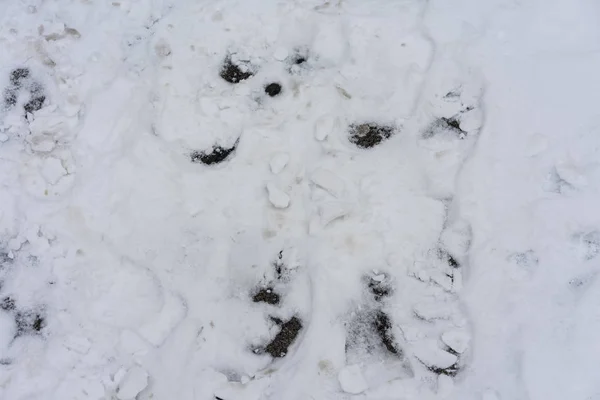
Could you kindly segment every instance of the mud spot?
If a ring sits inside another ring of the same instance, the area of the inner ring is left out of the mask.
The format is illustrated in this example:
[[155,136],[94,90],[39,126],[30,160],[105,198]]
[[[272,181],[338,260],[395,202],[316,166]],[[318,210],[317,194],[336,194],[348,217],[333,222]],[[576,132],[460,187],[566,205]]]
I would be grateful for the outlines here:
[[264,352],[269,353],[272,357],[277,358],[283,357],[287,354],[289,347],[293,344],[297,337],[303,326],[301,321],[298,317],[293,317],[288,321],[283,323],[279,332],[271,342],[265,347]]
[[384,311],[378,310],[375,314],[372,323],[372,327],[379,337],[384,347],[391,353],[395,355],[401,355],[400,349],[396,346],[393,335],[392,330],[392,325],[391,321],[389,317]]
[[15,304],[15,300],[10,297],[5,297],[0,303],[0,309],[7,311],[11,311],[15,310],[16,305]]
[[38,96],[33,96],[31,100],[30,100],[24,105],[24,109],[26,113],[32,113],[41,109],[46,98],[43,94]]
[[452,268],[458,268],[460,267],[460,263],[447,251],[443,249],[438,249],[438,258],[444,261]]
[[393,293],[393,289],[387,277],[383,274],[377,274],[379,275],[365,277],[366,284],[369,291],[374,297],[375,301],[380,302],[383,298],[388,297]]
[[248,79],[254,75],[250,65],[246,63],[234,63],[229,56],[225,60],[221,69],[220,74],[221,78],[230,83],[235,84],[241,81]]
[[370,354],[378,351],[386,351],[397,357],[402,357],[403,353],[396,343],[392,331],[392,323],[388,315],[381,310],[376,309],[362,311],[354,318],[346,323],[348,331],[348,338],[346,342],[346,353],[353,349]]
[[17,88],[20,88],[22,84],[22,81],[26,79],[30,76],[30,72],[29,69],[25,68],[15,68],[10,74],[10,80],[11,84]]
[[431,366],[426,366],[429,371],[438,375],[445,375],[453,377],[457,375],[460,370],[458,364],[454,364],[446,368],[442,368]]
[[237,140],[232,147],[226,148],[217,145],[213,147],[210,151],[194,151],[190,154],[190,158],[192,163],[201,163],[207,165],[217,164],[222,162],[226,160],[234,151],[238,145],[239,139]]
[[3,98],[5,105],[6,108],[9,108],[15,106],[17,102],[18,97],[18,93],[16,89],[12,88],[6,88],[4,92],[4,98]]
[[263,302],[268,304],[275,305],[279,304],[280,300],[280,296],[272,288],[268,287],[267,288],[263,288],[258,291],[253,295],[252,300],[255,303],[259,303]]
[[298,54],[292,60],[295,65],[300,65],[306,62],[307,60],[307,58],[305,56]]
[[17,331],[15,337],[26,335],[35,335],[39,334],[46,325],[45,318],[39,313],[30,311],[24,312],[18,311],[15,316],[15,319],[17,327]]
[[448,133],[453,134],[460,139],[464,139],[468,133],[460,128],[460,121],[457,117],[453,117],[449,118],[442,117],[433,122],[425,132],[423,132],[422,137],[424,139],[429,139],[437,135],[444,133]]
[[265,87],[265,91],[269,96],[274,97],[280,94],[282,90],[282,88],[280,84],[275,82],[271,83],[266,86]]
[[285,264],[283,261],[283,251],[280,251],[276,259],[272,264],[274,268],[275,272],[275,276],[277,280],[282,281],[280,280],[285,280],[287,277],[286,271],[287,271]]
[[349,138],[350,142],[363,149],[371,148],[390,138],[394,133],[395,129],[393,127],[381,125],[371,122],[367,123],[350,125],[349,130]]

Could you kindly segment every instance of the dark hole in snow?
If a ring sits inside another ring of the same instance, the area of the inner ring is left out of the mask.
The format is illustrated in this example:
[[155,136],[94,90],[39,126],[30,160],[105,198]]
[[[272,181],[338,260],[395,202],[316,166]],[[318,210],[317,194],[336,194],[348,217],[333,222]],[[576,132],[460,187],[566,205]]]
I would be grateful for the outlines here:
[[273,97],[279,95],[281,92],[282,88],[280,84],[275,82],[276,83],[272,83],[268,84],[265,88],[265,92],[270,96]]
[[16,68],[11,72],[10,76],[10,80],[11,84],[18,88],[22,85],[21,84],[22,80],[26,79],[29,77],[30,73],[29,69],[25,68]]
[[256,303],[262,302],[270,304],[275,305],[279,304],[280,300],[280,296],[272,288],[268,287],[267,288],[263,288],[253,295],[252,300]]
[[350,142],[361,148],[371,148],[379,144],[383,141],[390,138],[394,133],[394,128],[390,126],[383,126],[370,122],[372,123],[354,124],[350,125],[349,130],[349,138]]
[[265,347],[264,351],[275,358],[279,358],[284,357],[287,353],[289,348],[296,339],[303,326],[301,321],[298,317],[293,317],[288,321],[283,323],[279,332],[271,342]]
[[445,368],[441,368],[433,366],[427,366],[427,369],[432,372],[438,375],[445,375],[453,377],[457,375],[460,369],[457,363]]
[[31,312],[18,312],[15,316],[15,320],[17,325],[17,331],[15,337],[31,334],[39,334],[45,326],[45,319],[39,313]]
[[12,106],[16,105],[18,96],[18,92],[13,88],[6,88],[4,92],[4,101],[6,108],[12,107]]
[[0,304],[0,309],[7,311],[11,311],[15,309],[15,300],[10,297],[5,297]]
[[234,64],[230,58],[226,58],[220,72],[220,76],[227,82],[235,84],[247,79],[254,75],[249,66],[245,65],[241,66]]
[[206,152],[202,151],[194,151],[190,154],[191,162],[194,163],[202,163],[206,165],[210,165],[220,163],[224,161],[236,149],[239,139],[237,140],[232,147],[226,148],[217,145],[213,147],[211,151]]
[[28,113],[32,113],[41,109],[46,98],[43,94],[39,96],[35,96],[24,105],[24,110]]
[[224,399],[215,395],[215,397],[214,395],[215,400],[224,400]]
[[379,337],[382,343],[387,350],[391,353],[395,355],[401,355],[401,353],[394,341],[392,330],[392,325],[391,321],[389,317],[384,311],[378,310],[375,314],[372,322],[372,326]]

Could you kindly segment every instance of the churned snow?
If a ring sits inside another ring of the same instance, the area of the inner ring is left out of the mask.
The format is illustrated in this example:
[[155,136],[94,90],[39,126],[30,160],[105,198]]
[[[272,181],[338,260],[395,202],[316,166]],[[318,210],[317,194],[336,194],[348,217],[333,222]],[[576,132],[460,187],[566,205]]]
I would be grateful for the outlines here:
[[392,1],[148,0],[89,2],[22,0],[0,4],[0,382],[0,399],[5,400],[276,400],[333,399],[600,400],[597,366],[600,359],[600,211],[600,126],[598,122],[600,51],[600,6],[593,0]]

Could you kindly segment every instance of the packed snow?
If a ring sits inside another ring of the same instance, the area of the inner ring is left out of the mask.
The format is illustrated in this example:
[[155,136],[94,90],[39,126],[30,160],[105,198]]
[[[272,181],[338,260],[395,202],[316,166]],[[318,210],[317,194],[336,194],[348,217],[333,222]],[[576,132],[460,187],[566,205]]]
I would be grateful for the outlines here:
[[306,0],[287,2],[264,0],[120,0],[116,1],[24,0],[2,2],[0,13],[0,400],[303,400],[307,399],[424,400],[599,400],[600,322],[600,161],[600,81],[594,78],[600,67],[600,4],[592,0],[455,0]]

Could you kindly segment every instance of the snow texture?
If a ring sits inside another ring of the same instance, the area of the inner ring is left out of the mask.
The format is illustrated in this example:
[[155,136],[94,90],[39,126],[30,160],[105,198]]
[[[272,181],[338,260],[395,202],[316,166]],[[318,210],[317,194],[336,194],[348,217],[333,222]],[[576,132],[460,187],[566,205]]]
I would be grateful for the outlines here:
[[0,399],[13,400],[274,400],[335,399],[410,400],[599,400],[600,266],[600,153],[599,6],[594,0],[454,0],[365,0],[276,2],[271,0],[128,0],[110,1],[25,0],[0,2]]
[[358,365],[349,365],[351,366],[346,366],[339,372],[338,377],[340,385],[343,391],[347,393],[354,394],[359,394],[363,392],[368,389],[368,385],[363,376]]

